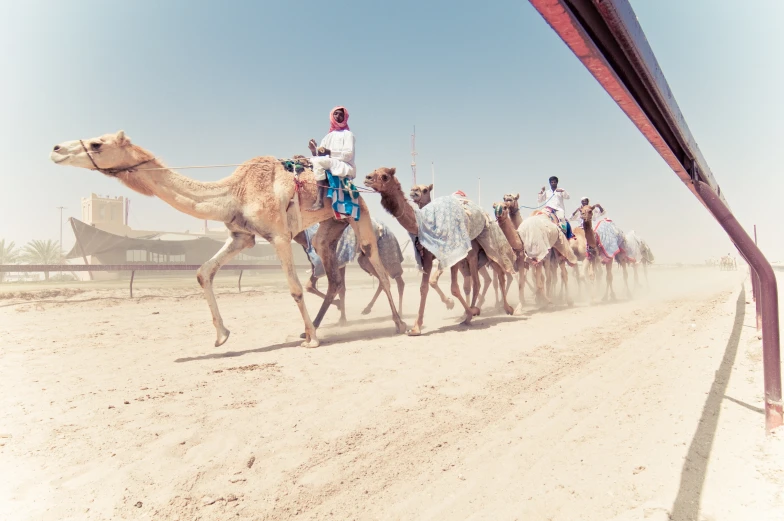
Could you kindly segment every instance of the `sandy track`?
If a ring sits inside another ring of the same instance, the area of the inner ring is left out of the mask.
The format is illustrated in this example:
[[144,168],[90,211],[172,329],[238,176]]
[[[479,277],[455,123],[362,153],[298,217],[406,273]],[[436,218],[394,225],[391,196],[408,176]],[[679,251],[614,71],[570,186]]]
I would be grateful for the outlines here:
[[[335,328],[336,314],[332,312],[321,331],[323,346],[315,351],[298,348],[301,325],[291,298],[282,291],[220,295],[220,304],[233,337],[221,348],[212,348],[214,334],[206,305],[199,297],[131,300],[109,299],[70,303],[25,303],[0,308],[3,404],[0,431],[13,437],[0,439],[4,471],[0,485],[0,516],[4,519],[559,519],[642,519],[671,514],[681,519],[780,519],[782,475],[761,457],[781,447],[762,438],[760,364],[744,294],[740,293],[741,274],[702,270],[660,270],[651,274],[652,289],[627,302],[542,312],[530,307],[522,318],[483,314],[470,329],[457,325],[458,311],[447,312],[434,297],[429,305],[424,336],[414,339],[396,335],[381,301],[369,318],[358,315],[372,291],[367,286],[349,291],[349,328]],[[412,278],[406,296],[407,322],[419,296]],[[732,426],[719,425],[719,417],[734,418]]]

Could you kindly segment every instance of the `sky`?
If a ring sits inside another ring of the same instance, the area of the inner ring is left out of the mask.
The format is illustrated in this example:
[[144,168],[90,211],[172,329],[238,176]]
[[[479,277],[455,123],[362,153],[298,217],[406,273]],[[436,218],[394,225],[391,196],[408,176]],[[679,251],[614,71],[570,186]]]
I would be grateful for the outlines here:
[[[356,136],[358,179],[380,166],[396,167],[406,192],[411,183],[410,137],[416,125],[418,181],[429,181],[434,166],[437,197],[461,189],[477,201],[481,177],[481,203],[487,210],[507,192],[520,193],[520,204],[535,207],[537,191],[555,174],[572,197],[566,207],[570,214],[584,195],[603,205],[622,230],[634,231],[649,242],[659,262],[699,262],[734,251],[724,232],[527,1],[465,2],[272,1],[219,3],[196,0],[105,2],[94,0],[64,2],[30,0],[4,4],[0,24],[0,53],[5,80],[0,83],[2,139],[8,146],[0,158],[0,237],[21,244],[33,239],[58,239],[60,224],[58,205],[66,207],[62,218],[81,217],[80,198],[93,194],[130,197],[130,226],[137,230],[200,231],[201,222],[92,171],[54,165],[48,158],[51,147],[60,142],[124,130],[135,143],[153,152],[170,166],[239,163],[257,156],[306,154],[309,138],[321,139],[328,130],[328,113],[335,104],[348,106],[351,128]],[[631,0],[632,5],[689,126],[737,218],[749,230],[756,223],[761,247],[771,261],[784,260],[784,241],[777,240],[778,204],[782,204],[784,151],[784,35],[779,22],[784,16],[784,1],[758,0],[746,6],[730,0]],[[405,235],[372,194],[367,196],[372,215]],[[230,174],[232,169],[182,170],[199,180],[216,180]],[[74,240],[66,224],[63,243],[68,249]]]

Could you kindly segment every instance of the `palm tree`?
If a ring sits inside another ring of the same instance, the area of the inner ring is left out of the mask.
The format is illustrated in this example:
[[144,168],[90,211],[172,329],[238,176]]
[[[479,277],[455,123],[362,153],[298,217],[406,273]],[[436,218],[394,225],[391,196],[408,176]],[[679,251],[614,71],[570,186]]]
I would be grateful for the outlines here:
[[[32,240],[22,248],[21,259],[30,264],[40,264],[44,265],[51,264],[61,264],[63,255],[58,241],[48,240]],[[49,271],[45,272],[45,280],[49,281]]]
[[[0,264],[14,264],[18,262],[19,258],[19,253],[15,245],[15,241],[10,241],[7,245],[5,239],[1,239],[0,242]],[[0,271],[0,282],[3,282],[5,273]]]

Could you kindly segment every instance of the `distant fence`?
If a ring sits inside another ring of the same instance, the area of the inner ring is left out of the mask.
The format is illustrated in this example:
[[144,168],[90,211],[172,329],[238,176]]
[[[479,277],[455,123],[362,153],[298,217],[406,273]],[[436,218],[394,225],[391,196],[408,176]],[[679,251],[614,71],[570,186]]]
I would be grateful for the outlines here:
[[[49,265],[31,265],[0,265],[0,273],[60,272],[132,272],[129,285],[130,297],[133,298],[133,284],[136,271],[189,271],[196,272],[202,265],[193,265],[141,264],[93,265],[53,264]],[[241,293],[241,283],[243,272],[247,270],[280,270],[281,266],[276,264],[262,265],[243,265],[230,264],[222,266],[221,271],[239,271],[238,284],[238,289]],[[310,269],[311,265],[297,265],[294,269]]]

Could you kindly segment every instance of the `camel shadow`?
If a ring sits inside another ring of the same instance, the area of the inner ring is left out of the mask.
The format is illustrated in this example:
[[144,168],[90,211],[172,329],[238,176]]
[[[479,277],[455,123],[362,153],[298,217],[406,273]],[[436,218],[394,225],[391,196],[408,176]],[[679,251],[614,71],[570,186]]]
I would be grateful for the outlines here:
[[425,337],[444,333],[453,332],[465,333],[468,332],[486,330],[498,324],[523,321],[528,320],[527,317],[519,316],[511,316],[504,313],[493,316],[482,315],[484,316],[475,317],[469,326],[459,323],[434,329],[419,336]]
[[[300,348],[303,340],[299,339],[257,348],[235,351],[227,351],[219,353],[212,353],[198,356],[179,358],[174,360],[175,363],[179,363],[217,359],[238,357],[256,353],[265,353],[288,348]],[[326,339],[321,339],[321,348],[335,344],[351,341],[359,341],[374,340],[396,336],[393,327],[387,328],[376,328],[354,331],[348,331],[331,335]],[[336,325],[335,329],[346,329]]]

